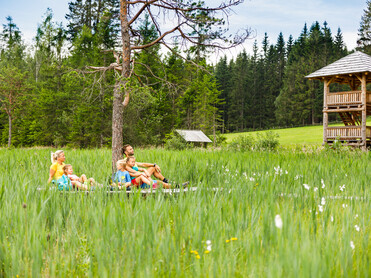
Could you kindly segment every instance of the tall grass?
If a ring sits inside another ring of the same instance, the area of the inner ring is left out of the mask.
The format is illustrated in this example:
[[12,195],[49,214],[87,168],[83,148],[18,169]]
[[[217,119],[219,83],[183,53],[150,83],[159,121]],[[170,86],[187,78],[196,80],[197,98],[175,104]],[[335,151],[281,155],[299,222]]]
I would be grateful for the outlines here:
[[[0,276],[36,276],[163,277],[188,277],[192,276],[215,277],[319,277],[338,276],[371,277],[371,210],[370,193],[371,167],[369,154],[357,152],[305,152],[299,151],[228,153],[221,151],[167,151],[162,149],[136,150],[137,161],[154,162],[160,165],[165,176],[176,182],[188,180],[199,189],[194,193],[171,195],[158,194],[144,198],[141,194],[107,194],[105,190],[97,190],[92,193],[61,193],[55,190],[37,190],[38,187],[47,188],[46,182],[50,163],[50,149],[0,149]],[[110,149],[76,150],[65,150],[68,163],[72,164],[76,173],[94,177],[98,182],[105,183],[110,173]],[[283,221],[282,229],[276,228],[274,220],[276,215],[280,215]],[[211,240],[211,252],[205,253],[207,240]],[[326,202],[320,210],[322,196]],[[215,192],[212,188],[224,188]],[[322,188],[321,178],[326,186]]]

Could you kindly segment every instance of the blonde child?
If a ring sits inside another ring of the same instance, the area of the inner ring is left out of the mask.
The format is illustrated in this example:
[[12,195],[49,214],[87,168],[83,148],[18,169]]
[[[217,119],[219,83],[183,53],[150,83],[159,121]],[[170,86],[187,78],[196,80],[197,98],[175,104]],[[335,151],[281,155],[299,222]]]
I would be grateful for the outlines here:
[[63,168],[64,172],[71,181],[71,183],[74,187],[79,189],[86,190],[88,189],[88,181],[90,185],[90,186],[94,186],[95,182],[93,178],[91,178],[87,179],[86,175],[83,174],[81,177],[77,177],[79,176],[73,174],[73,170],[72,165],[68,164],[67,164],[63,166]]
[[116,162],[117,171],[112,178],[113,184],[111,185],[116,186],[121,190],[122,189],[130,190],[131,182],[131,178],[128,171],[126,171],[126,161],[124,160],[120,160]]
[[[144,168],[141,168],[137,167],[134,155],[126,158],[126,169],[129,173],[131,177],[131,181],[134,186],[144,188],[148,185],[152,185],[153,189],[157,187],[157,182],[155,182],[149,177],[148,176]],[[165,183],[164,184],[164,188],[168,188],[171,186]]]

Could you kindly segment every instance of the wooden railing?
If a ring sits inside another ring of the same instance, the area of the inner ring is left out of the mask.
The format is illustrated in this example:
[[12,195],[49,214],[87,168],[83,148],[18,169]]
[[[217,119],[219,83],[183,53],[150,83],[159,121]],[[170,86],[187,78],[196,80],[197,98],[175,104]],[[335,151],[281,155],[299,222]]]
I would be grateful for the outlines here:
[[[343,92],[329,93],[327,96],[327,106],[338,105],[347,105],[362,104],[362,102],[361,91],[346,91],[348,92]],[[371,92],[367,90],[366,95],[366,103],[371,103]]]
[[[363,138],[361,133],[362,127],[360,126],[343,126],[341,127],[328,127],[326,137],[328,138],[332,138],[337,139],[335,138],[344,139],[359,139]],[[366,126],[366,138],[371,138],[371,127]]]

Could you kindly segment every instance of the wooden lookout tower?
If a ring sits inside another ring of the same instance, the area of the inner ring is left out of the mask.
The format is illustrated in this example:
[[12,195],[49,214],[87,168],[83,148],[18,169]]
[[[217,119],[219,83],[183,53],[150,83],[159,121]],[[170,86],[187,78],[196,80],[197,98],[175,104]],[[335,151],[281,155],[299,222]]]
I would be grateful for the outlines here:
[[[371,82],[371,56],[358,51],[344,57],[337,61],[310,74],[305,78],[320,80],[324,82],[323,126],[323,143],[332,144],[335,140],[339,140],[353,146],[357,146],[363,149],[371,145],[371,127],[366,125],[366,116],[371,114],[371,92],[366,90],[366,85]],[[345,126],[328,127],[328,113],[338,113]],[[351,91],[345,92],[330,92],[330,83],[349,84]]]

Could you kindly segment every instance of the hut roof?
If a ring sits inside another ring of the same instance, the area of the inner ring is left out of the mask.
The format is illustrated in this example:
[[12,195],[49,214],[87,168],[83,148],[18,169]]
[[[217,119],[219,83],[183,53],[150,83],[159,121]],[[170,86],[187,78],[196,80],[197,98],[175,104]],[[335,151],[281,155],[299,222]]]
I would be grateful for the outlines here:
[[354,73],[371,72],[371,56],[368,55],[359,51],[357,51],[340,59],[331,64],[328,65],[310,74],[306,78],[316,79],[320,79],[322,77],[342,75],[346,75]]
[[184,139],[188,142],[204,142],[208,143],[213,142],[200,130],[176,130],[177,133]]

